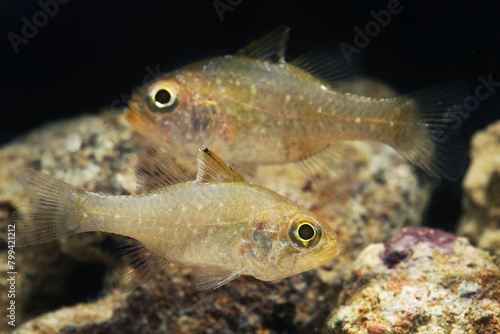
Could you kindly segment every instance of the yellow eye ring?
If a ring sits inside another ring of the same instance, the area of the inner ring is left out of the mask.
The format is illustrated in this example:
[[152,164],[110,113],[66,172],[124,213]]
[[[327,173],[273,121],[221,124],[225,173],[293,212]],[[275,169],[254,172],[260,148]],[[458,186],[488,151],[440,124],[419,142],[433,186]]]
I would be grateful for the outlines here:
[[172,113],[178,105],[178,96],[170,88],[166,87],[160,87],[152,92],[147,99],[148,105],[153,112],[162,114],[167,113]]
[[296,247],[301,248],[309,248],[314,246],[318,243],[321,238],[321,229],[317,222],[310,218],[306,217],[301,217],[293,222],[290,228],[289,233],[292,242]]

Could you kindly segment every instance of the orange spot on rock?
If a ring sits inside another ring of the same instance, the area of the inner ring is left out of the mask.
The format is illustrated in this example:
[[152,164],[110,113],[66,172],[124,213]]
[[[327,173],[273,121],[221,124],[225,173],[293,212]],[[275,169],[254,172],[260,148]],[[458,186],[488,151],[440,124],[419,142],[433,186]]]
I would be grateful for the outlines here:
[[378,321],[367,321],[366,326],[366,328],[370,334],[383,334],[388,333],[388,329],[386,324],[382,322]]
[[402,288],[406,286],[411,286],[411,283],[406,281],[405,282],[401,282],[398,278],[392,278],[387,282],[386,287],[387,290],[392,291],[401,292]]

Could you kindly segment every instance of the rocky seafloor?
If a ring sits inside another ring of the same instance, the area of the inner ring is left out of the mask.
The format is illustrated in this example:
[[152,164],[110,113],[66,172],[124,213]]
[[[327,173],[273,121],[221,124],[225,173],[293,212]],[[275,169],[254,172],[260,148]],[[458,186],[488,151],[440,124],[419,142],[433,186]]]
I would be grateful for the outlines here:
[[[169,265],[149,282],[130,292],[120,293],[113,289],[117,279],[114,273],[117,264],[114,249],[122,237],[98,232],[75,235],[37,246],[16,249],[16,333],[220,333],[246,332],[253,333],[438,333],[494,333],[499,331],[499,270],[490,254],[471,245],[466,239],[424,228],[403,228],[422,225],[425,211],[436,181],[405,162],[387,146],[367,143],[349,143],[345,147],[348,176],[316,184],[295,165],[260,167],[247,177],[254,183],[273,189],[314,212],[330,224],[337,233],[342,251],[340,256],[324,266],[290,278],[274,282],[263,282],[250,277],[241,277],[214,291],[195,292],[191,279],[192,269]],[[120,115],[104,114],[99,116],[85,116],[46,125],[0,148],[0,268],[7,273],[7,226],[10,215],[19,205],[29,203],[19,181],[20,168],[30,166],[76,186],[92,191],[113,194],[134,194],[135,178],[129,164],[139,138]],[[464,183],[466,190],[466,210],[459,232],[481,247],[488,249],[496,242],[492,235],[498,232],[498,197],[482,196],[487,199],[478,202],[466,186],[475,165],[490,155],[478,152],[486,145],[473,145],[472,162]],[[492,164],[487,177],[471,186],[476,193],[495,193],[499,166]],[[9,285],[5,280],[0,283],[0,303],[7,306]],[[197,166],[177,160],[182,169],[194,178]],[[488,149],[500,151],[500,140],[490,139]],[[5,320],[0,325],[1,333],[12,330]],[[499,124],[484,132],[498,134]]]
[[368,334],[373,333],[498,333],[500,326],[500,270],[493,262],[488,252],[475,248],[465,239],[441,231],[418,227],[404,229],[400,234],[383,244],[372,244],[363,250],[351,267],[351,275],[346,281],[339,301],[339,305],[329,322],[329,328],[332,333]]

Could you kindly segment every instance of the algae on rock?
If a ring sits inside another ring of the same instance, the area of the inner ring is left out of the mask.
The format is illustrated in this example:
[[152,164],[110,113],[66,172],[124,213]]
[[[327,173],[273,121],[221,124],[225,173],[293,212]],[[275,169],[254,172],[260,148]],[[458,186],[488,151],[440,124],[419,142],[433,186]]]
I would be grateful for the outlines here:
[[493,263],[492,258],[488,253],[471,246],[467,240],[444,232],[420,227],[404,229],[400,234],[384,244],[372,244],[361,252],[351,269],[351,274],[345,285],[340,298],[340,306],[335,311],[329,322],[330,333],[354,334],[383,333],[451,333],[455,334],[468,333],[500,333],[500,269]]

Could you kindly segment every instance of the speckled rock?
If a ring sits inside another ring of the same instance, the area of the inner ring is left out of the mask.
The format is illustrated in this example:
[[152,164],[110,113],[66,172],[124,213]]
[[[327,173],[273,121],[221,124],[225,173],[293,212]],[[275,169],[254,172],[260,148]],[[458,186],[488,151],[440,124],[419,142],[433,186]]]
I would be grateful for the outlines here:
[[[33,332],[42,327],[47,332],[119,332],[126,329],[141,332],[166,330],[170,332],[187,333],[198,331],[223,333],[241,330],[252,332],[301,332],[307,329],[326,330],[326,321],[336,302],[346,270],[361,250],[371,243],[385,241],[406,226],[419,225],[433,186],[433,181],[397,156],[391,148],[382,145],[365,143],[346,144],[346,170],[350,171],[350,176],[324,183],[310,180],[297,165],[260,167],[247,177],[253,182],[277,191],[311,210],[330,223],[339,236],[342,253],[338,258],[322,267],[279,282],[262,282],[249,277],[242,277],[215,291],[195,292],[190,279],[191,269],[170,265],[148,284],[118,298],[100,299],[100,295],[107,295],[117,281],[113,271],[116,265],[113,249],[121,240],[120,236],[97,233],[75,235],[45,244],[16,250],[17,276],[18,324],[50,311],[59,310],[34,319],[18,329],[18,333]],[[119,114],[83,117],[47,125],[0,149],[0,219],[0,226],[4,231],[11,211],[28,200],[18,180],[20,167],[28,165],[69,183],[92,191],[115,194],[127,194],[135,192],[135,177],[129,166],[130,156],[137,144],[137,136]],[[81,317],[84,308],[105,307],[110,309],[109,317]],[[196,167],[178,159],[180,166],[191,177],[195,177]],[[5,245],[0,251],[0,265],[6,261]],[[7,302],[5,294],[0,294],[0,302]]]
[[473,243],[478,245],[478,247],[490,250],[498,254],[500,249],[500,122],[491,125],[485,130],[478,133],[473,138],[471,148],[471,163],[463,182],[464,192],[464,197],[463,201],[464,213],[460,220],[458,230],[458,234],[468,237]]
[[454,334],[465,333],[491,334],[500,332],[500,270],[493,262],[489,253],[473,247],[466,239],[435,230],[419,227],[404,229],[400,234],[384,244],[373,244],[364,249],[353,265],[351,275],[345,285],[340,297],[340,307],[336,309],[329,322],[330,333],[354,333],[358,334],[371,333],[450,333]]

